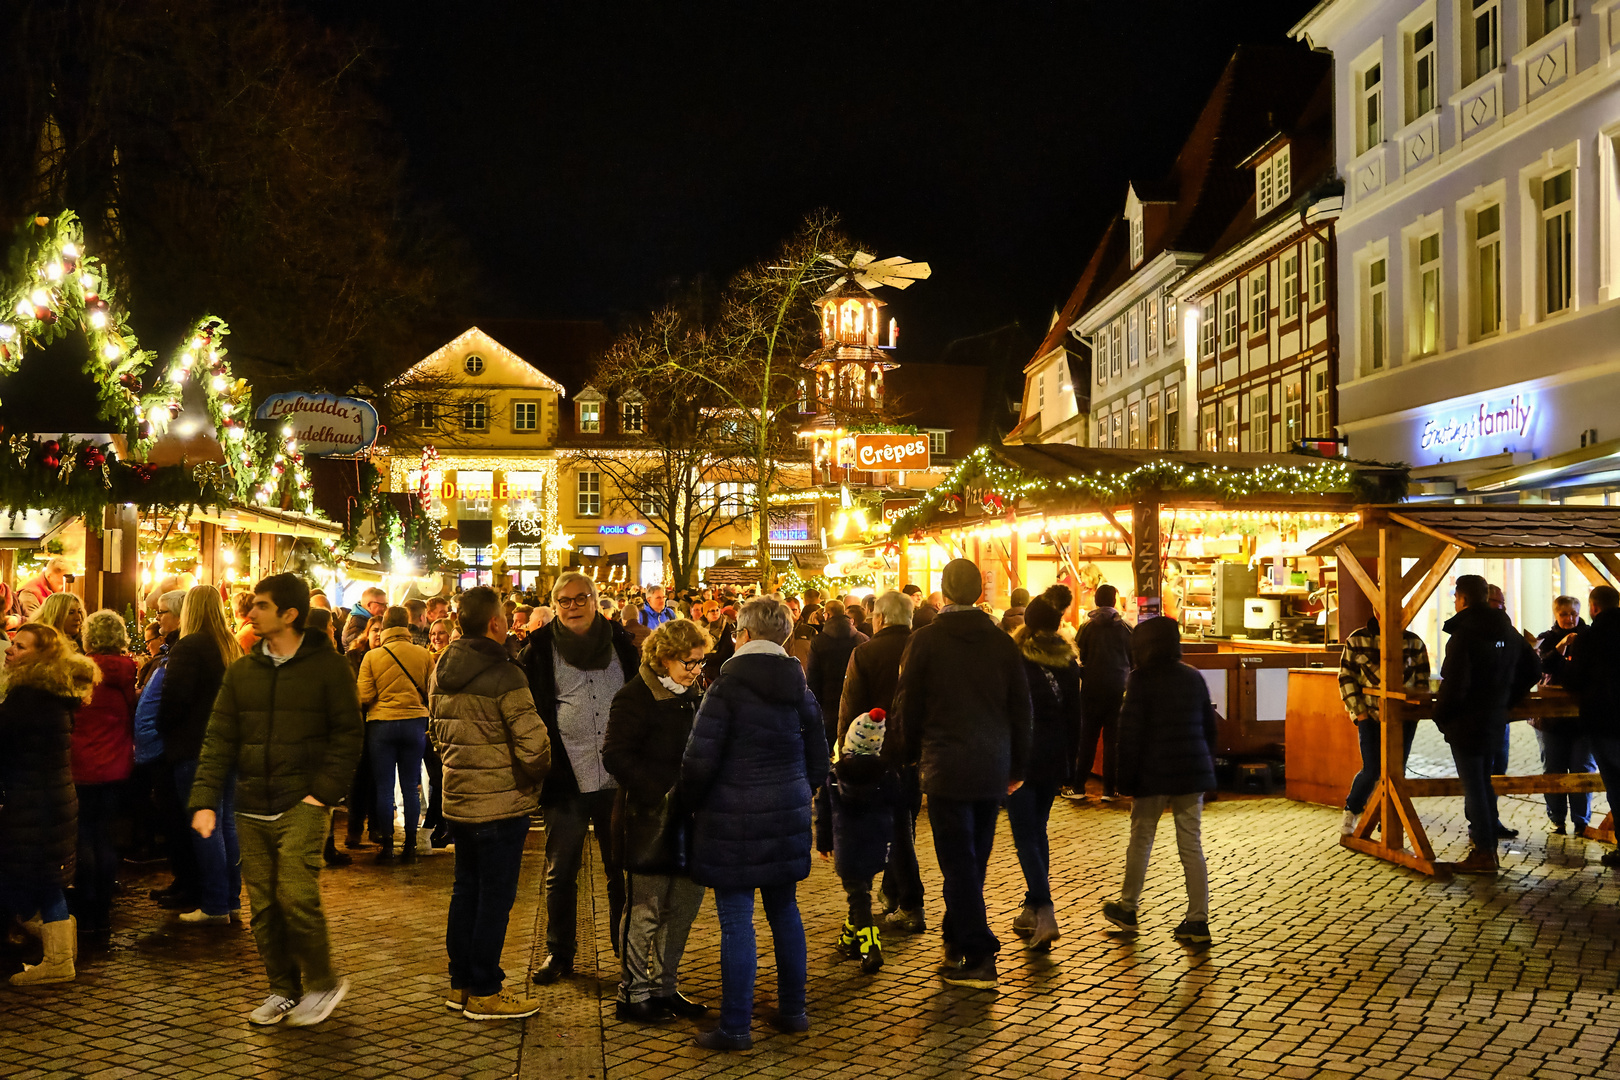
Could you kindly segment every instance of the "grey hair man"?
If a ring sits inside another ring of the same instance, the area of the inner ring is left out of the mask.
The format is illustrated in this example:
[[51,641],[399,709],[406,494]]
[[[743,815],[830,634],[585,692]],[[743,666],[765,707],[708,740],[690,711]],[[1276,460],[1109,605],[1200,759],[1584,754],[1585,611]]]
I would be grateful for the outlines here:
[[541,986],[573,973],[576,950],[577,881],[589,827],[594,826],[608,888],[611,938],[616,951],[625,896],[624,883],[612,842],[611,816],[618,785],[601,759],[611,702],[624,683],[638,677],[640,659],[628,631],[602,614],[595,581],[576,570],[560,573],[549,597],[556,616],[538,630],[530,633],[519,658],[528,680],[535,706],[547,728],[553,761],[540,795],[546,834],[547,957],[533,976]]

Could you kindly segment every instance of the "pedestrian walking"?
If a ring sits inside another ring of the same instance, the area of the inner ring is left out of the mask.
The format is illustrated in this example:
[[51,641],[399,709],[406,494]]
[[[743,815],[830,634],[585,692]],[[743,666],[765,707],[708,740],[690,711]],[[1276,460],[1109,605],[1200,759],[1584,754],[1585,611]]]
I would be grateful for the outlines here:
[[261,639],[252,652],[228,668],[210,718],[189,800],[194,829],[206,839],[219,827],[216,812],[233,771],[237,779],[237,820],[242,866],[252,908],[251,928],[269,979],[270,995],[248,1018],[252,1024],[306,1026],[324,1021],[347,992],[349,982],[334,971],[319,886],[319,872],[332,809],[347,791],[360,756],[364,735],[357,696],[348,666],[324,633],[303,629],[309,608],[309,589],[297,575],[282,572],[257,582],[251,618]]
[[[1595,768],[1590,745],[1578,717],[1544,717],[1529,721],[1537,733],[1544,773],[1592,773]],[[1560,596],[1553,601],[1554,626],[1537,637],[1537,651],[1545,681],[1551,686],[1563,686],[1568,650],[1578,635],[1591,629],[1581,617],[1581,603],[1576,597]],[[1543,796],[1554,835],[1565,835],[1567,828],[1579,837],[1589,825],[1591,799],[1589,793],[1550,793]]]
[[54,627],[27,622],[13,632],[5,658],[6,688],[0,707],[0,790],[6,794],[0,806],[0,907],[20,919],[44,943],[42,960],[9,977],[13,987],[65,983],[75,979],[76,923],[68,909],[64,888],[75,879],[78,806],[72,771],[71,750],[75,712],[90,700],[100,673],[95,664],[76,653]]
[[512,904],[516,897],[523,850],[542,785],[552,765],[552,746],[521,669],[508,660],[504,644],[507,629],[504,610],[494,590],[480,585],[463,594],[458,617],[463,635],[440,655],[430,673],[431,734],[444,767],[443,813],[455,843],[455,874],[446,932],[451,992],[444,1003],[476,1021],[532,1016],[541,1006],[532,996],[505,989],[505,974],[500,963]]
[[1540,678],[1540,665],[1535,653],[1514,628],[1505,612],[1488,604],[1488,583],[1479,575],[1462,575],[1457,579],[1455,593],[1456,614],[1443,625],[1448,637],[1433,719],[1449,743],[1463,788],[1471,847],[1464,861],[1452,865],[1457,873],[1494,874],[1498,867],[1496,845],[1499,835],[1499,819],[1492,780],[1494,756],[1507,722],[1509,705],[1523,697]]
[[[1606,791],[1620,792],[1620,592],[1611,586],[1598,586],[1589,593],[1588,604],[1592,617],[1589,629],[1577,635],[1565,648],[1568,662],[1560,669],[1564,685],[1580,697],[1579,718]],[[1612,850],[1601,856],[1602,865],[1620,868],[1620,850]]]
[[380,849],[375,861],[380,865],[394,862],[394,793],[396,775],[403,804],[404,843],[399,859],[407,865],[418,861],[417,833],[421,819],[420,787],[428,718],[427,684],[434,660],[427,649],[413,642],[409,609],[396,605],[384,611],[377,645],[363,656],[356,689],[367,721],[365,729],[374,780],[374,833],[380,834]]
[[702,696],[699,685],[704,657],[713,642],[704,630],[691,621],[666,619],[644,639],[637,677],[624,685],[613,699],[602,757],[620,787],[614,811],[614,834],[627,877],[629,900],[621,933],[621,975],[615,1009],[619,1020],[659,1024],[676,1017],[701,1018],[710,1011],[679,993],[678,973],[690,929],[700,907],[704,890],[688,873],[686,844],[689,823],[675,793],[681,762]]
[[551,739],[552,765],[540,796],[546,836],[547,956],[532,977],[541,986],[573,973],[576,948],[577,881],[589,829],[594,828],[609,896],[611,944],[616,955],[625,896],[623,878],[611,842],[611,817],[617,784],[601,757],[612,700],[624,684],[636,677],[640,661],[627,632],[601,615],[595,582],[583,574],[567,570],[558,576],[550,596],[558,616],[528,639],[521,658],[535,704]]
[[1216,735],[1215,713],[1203,675],[1182,661],[1179,627],[1173,618],[1155,617],[1140,623],[1131,638],[1136,666],[1128,677],[1120,720],[1120,790],[1133,799],[1124,880],[1119,899],[1103,904],[1103,915],[1117,927],[1134,933],[1138,927],[1138,907],[1159,823],[1167,809],[1172,816],[1188,901],[1186,915],[1172,933],[1180,940],[1201,944],[1210,941],[1208,879],[1201,839],[1201,810],[1204,793],[1216,787],[1213,752]]
[[777,970],[777,1010],[771,1025],[785,1032],[806,1032],[806,945],[795,889],[811,870],[811,793],[827,778],[828,750],[818,707],[798,663],[783,649],[794,628],[786,606],[767,596],[747,601],[739,613],[736,652],[705,696],[683,756],[679,778],[680,798],[693,814],[690,874],[696,883],[713,889],[721,930],[722,1001],[719,1026],[696,1037],[697,1045],[712,1050],[743,1050],[753,1045],[750,1030],[757,960],[753,912],[757,890],[771,929]]
[[84,627],[85,653],[101,672],[90,701],[78,709],[73,728],[72,771],[79,806],[77,862],[74,892],[74,912],[80,934],[105,934],[110,928],[110,912],[120,861],[115,835],[126,786],[134,767],[133,715],[137,699],[135,661],[128,654],[128,632],[122,616],[108,609],[91,614]]
[[[366,840],[368,829],[372,840],[380,844],[382,836],[377,810],[377,784],[369,742],[363,739],[361,756],[346,801],[346,850],[361,850],[370,846]],[[381,641],[382,616],[357,616],[350,612],[348,621],[352,624],[357,622],[364,628],[351,639],[343,654],[350,667],[358,691],[358,679],[365,655]]]
[[[1361,765],[1347,793],[1341,825],[1341,835],[1351,835],[1381,774],[1382,750],[1382,724],[1380,720],[1380,697],[1366,691],[1379,686],[1382,675],[1379,620],[1374,615],[1364,627],[1351,633],[1343,646],[1338,680],[1344,708],[1357,727]],[[1430,664],[1425,642],[1411,630],[1402,630],[1403,690],[1420,694],[1428,692]],[[1403,767],[1410,754],[1417,727],[1416,719],[1403,720]]]
[[1087,615],[1078,633],[1076,645],[1082,672],[1082,706],[1084,719],[1072,784],[1073,796],[1085,798],[1087,778],[1092,774],[1099,738],[1103,745],[1102,803],[1112,802],[1117,795],[1118,749],[1118,720],[1127,679],[1131,669],[1131,629],[1116,608],[1117,592],[1114,586],[1105,584],[1097,589],[1094,598],[1096,606]]
[[[157,721],[181,806],[188,806],[207,729],[227,669],[244,655],[228,624],[220,594],[212,586],[196,586],[187,592],[181,614],[180,639],[169,652]],[[239,840],[235,818],[235,775],[228,772],[214,807],[217,826],[208,837],[188,829],[197,868],[197,906],[179,915],[182,925],[223,925],[240,911],[242,889]]]
[[1032,709],[1031,745],[1023,786],[1007,797],[1007,818],[1026,883],[1025,902],[1013,922],[1013,933],[1027,940],[1031,951],[1047,951],[1060,936],[1050,885],[1050,853],[1048,821],[1052,804],[1071,774],[1082,723],[1080,670],[1074,646],[1060,635],[1061,613],[1043,596],[1029,601],[1011,637],[1021,652],[1029,687]]
[[983,592],[980,569],[967,559],[949,561],[941,575],[946,604],[929,625],[913,632],[901,666],[899,709],[908,762],[919,763],[921,791],[928,796],[930,825],[943,879],[945,961],[939,972],[948,984],[991,989],[997,982],[996,956],[1001,946],[988,924],[982,890],[1000,806],[1022,783],[1027,765],[1032,722],[1028,683],[1017,647],[989,616],[974,606]]

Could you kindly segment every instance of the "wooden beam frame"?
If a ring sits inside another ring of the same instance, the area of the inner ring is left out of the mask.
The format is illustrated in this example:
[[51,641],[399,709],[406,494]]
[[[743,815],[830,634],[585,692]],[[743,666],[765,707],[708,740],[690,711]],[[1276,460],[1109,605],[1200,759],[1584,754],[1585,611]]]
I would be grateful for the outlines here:
[[1449,545],[1442,541],[1436,541],[1401,578],[1400,590],[1403,597],[1409,594],[1418,581],[1426,575]]
[[1340,571],[1349,575],[1361,589],[1375,611],[1382,611],[1382,591],[1367,573],[1348,546],[1341,544],[1334,551]]
[[1572,564],[1580,571],[1592,587],[1602,586],[1611,584],[1599,569],[1585,553],[1572,553],[1567,556]]
[[1453,566],[1461,553],[1461,548],[1451,543],[1436,554],[1436,559],[1428,569],[1416,590],[1404,604],[1401,613],[1401,629],[1409,626],[1421,608],[1433,595]]
[[1599,562],[1617,582],[1620,583],[1620,558],[1610,552],[1593,553]]

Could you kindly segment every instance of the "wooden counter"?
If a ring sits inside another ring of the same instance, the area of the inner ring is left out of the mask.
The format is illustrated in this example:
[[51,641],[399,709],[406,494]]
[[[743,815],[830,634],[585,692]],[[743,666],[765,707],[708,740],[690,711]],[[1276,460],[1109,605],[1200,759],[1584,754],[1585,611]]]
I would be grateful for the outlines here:
[[1342,806],[1352,781],[1360,768],[1358,730],[1345,711],[1339,689],[1337,668],[1290,669],[1285,730],[1285,791],[1288,798],[1317,804]]

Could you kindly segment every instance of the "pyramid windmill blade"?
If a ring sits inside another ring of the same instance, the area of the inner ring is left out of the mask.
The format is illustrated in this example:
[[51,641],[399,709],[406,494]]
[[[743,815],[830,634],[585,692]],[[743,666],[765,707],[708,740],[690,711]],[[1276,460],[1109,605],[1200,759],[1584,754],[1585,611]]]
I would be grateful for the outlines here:
[[931,268],[927,262],[912,262],[901,255],[861,265],[854,279],[865,288],[872,288],[887,285],[903,290],[918,280],[925,280],[931,276]]

